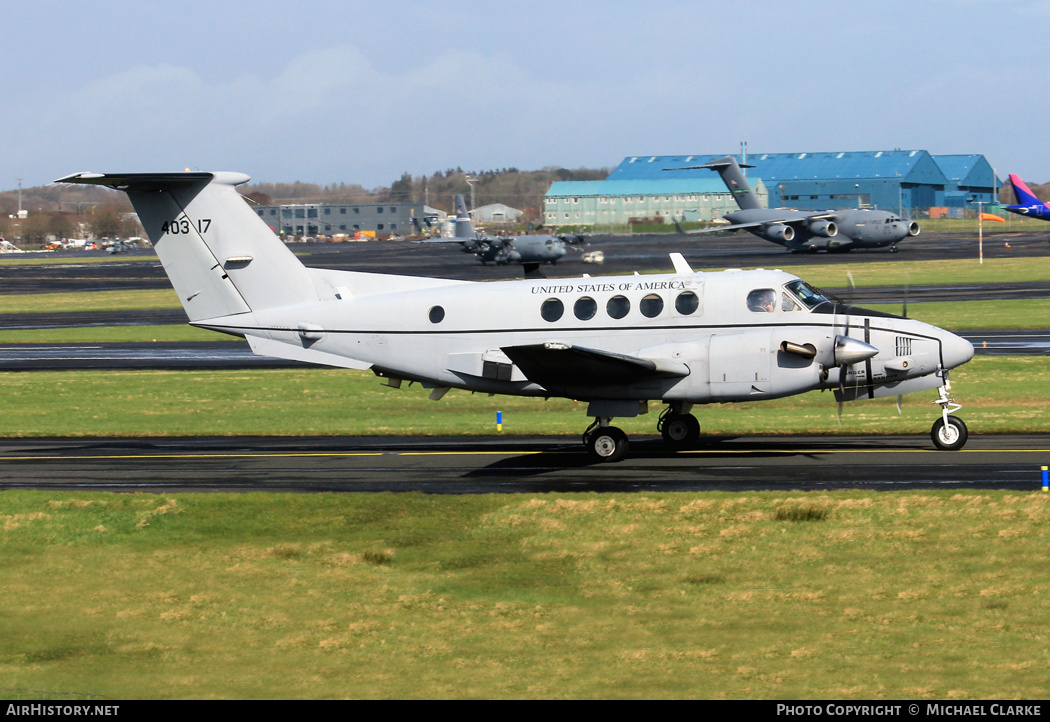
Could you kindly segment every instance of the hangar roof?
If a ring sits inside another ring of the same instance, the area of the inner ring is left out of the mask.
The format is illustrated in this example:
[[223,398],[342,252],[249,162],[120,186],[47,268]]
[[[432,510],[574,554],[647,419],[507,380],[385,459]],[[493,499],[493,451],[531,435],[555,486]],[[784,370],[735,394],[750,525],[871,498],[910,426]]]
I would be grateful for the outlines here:
[[[748,156],[747,163],[755,167],[748,174],[762,177],[767,185],[776,181],[830,179],[899,179],[917,183],[944,184],[946,180],[944,174],[928,152],[923,150],[894,150],[890,151],[861,151],[802,153],[771,153]],[[683,178],[705,171],[689,170],[666,170],[701,165],[721,155],[696,155],[667,156],[628,156],[610,173],[609,180],[672,178]]]
[[[618,196],[641,195],[676,195],[698,193],[729,193],[719,175],[711,173],[709,177],[698,175],[684,178],[634,179],[595,181],[561,181],[552,183],[546,197],[559,196]],[[757,186],[756,179],[752,179],[753,184]]]
[[[949,181],[957,183],[963,186],[991,186],[994,172],[983,155],[941,155],[933,156],[935,161]],[[1003,184],[996,176],[995,181],[996,187]]]

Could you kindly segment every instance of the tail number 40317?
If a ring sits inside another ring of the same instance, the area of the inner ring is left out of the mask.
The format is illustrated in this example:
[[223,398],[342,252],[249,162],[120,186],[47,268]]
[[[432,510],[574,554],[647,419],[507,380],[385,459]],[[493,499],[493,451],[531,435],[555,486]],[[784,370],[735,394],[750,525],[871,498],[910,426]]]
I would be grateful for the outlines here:
[[210,227],[211,219],[199,219],[194,222],[186,218],[176,219],[176,220],[164,223],[161,228],[162,233],[169,233],[174,235],[185,234],[195,231],[200,234],[206,233]]

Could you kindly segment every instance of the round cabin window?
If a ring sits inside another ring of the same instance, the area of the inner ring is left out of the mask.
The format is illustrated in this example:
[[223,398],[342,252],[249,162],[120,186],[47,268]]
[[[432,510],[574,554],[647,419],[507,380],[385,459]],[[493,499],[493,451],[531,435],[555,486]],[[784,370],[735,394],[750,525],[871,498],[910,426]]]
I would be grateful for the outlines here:
[[622,319],[629,313],[631,305],[629,300],[620,294],[609,299],[607,303],[607,312],[610,317],[614,319]]
[[648,294],[640,301],[639,308],[642,314],[649,318],[653,318],[657,316],[662,312],[664,305],[663,299],[658,294]]
[[678,312],[683,315],[690,315],[696,312],[699,307],[699,299],[697,295],[691,291],[684,291],[678,295],[675,301],[675,307]]
[[548,322],[553,322],[559,320],[562,316],[564,312],[564,306],[561,300],[556,298],[548,298],[541,306],[541,317]]
[[597,309],[597,303],[591,297],[581,297],[575,302],[573,311],[575,316],[581,320],[589,320],[595,316]]

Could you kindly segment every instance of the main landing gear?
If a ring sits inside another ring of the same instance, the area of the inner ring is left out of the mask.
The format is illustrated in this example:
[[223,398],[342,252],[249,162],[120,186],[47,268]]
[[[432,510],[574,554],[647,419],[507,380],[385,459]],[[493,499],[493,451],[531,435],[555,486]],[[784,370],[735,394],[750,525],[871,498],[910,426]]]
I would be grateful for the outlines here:
[[598,417],[584,433],[583,440],[592,459],[602,462],[613,462],[622,460],[627,452],[629,444],[627,435],[618,427],[610,426],[611,417]]
[[944,375],[944,386],[940,387],[938,391],[939,397],[933,403],[941,406],[941,417],[933,425],[931,432],[931,438],[935,446],[941,450],[958,450],[964,446],[968,438],[968,431],[964,421],[950,414],[960,409],[961,405],[955,402],[949,395],[951,387],[945,370]]
[[[617,427],[611,426],[612,417],[598,417],[584,433],[583,440],[591,459],[601,462],[614,462],[623,459],[628,450],[629,442],[627,434]],[[695,445],[700,435],[700,426],[696,417],[689,413],[680,405],[673,405],[664,410],[658,419],[657,428],[667,445],[677,449]]]
[[694,445],[700,437],[700,426],[696,417],[679,406],[669,406],[659,417],[657,427],[666,443],[673,448],[683,448]]

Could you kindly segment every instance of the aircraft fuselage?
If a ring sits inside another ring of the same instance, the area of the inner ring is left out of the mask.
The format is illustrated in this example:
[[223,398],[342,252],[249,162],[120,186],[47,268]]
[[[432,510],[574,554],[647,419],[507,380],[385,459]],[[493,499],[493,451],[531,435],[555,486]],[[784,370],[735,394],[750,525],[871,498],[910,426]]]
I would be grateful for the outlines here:
[[476,251],[476,256],[484,263],[494,263],[498,265],[504,265],[512,263],[555,263],[566,254],[565,244],[561,239],[550,235],[524,235],[518,236],[492,238],[488,243],[482,242],[480,249]]
[[732,224],[758,224],[745,229],[752,234],[793,251],[838,250],[851,250],[855,248],[880,248],[895,245],[904,239],[919,233],[918,224],[904,220],[892,212],[863,209],[850,209],[822,212],[811,212],[779,208],[738,210],[727,214],[723,217]]
[[[934,372],[962,364],[972,356],[972,345],[954,334],[918,321],[822,302],[812,309],[792,288],[803,282],[781,271],[738,271],[730,272],[456,284],[260,311],[196,324],[205,327],[245,336],[261,354],[270,341],[303,349],[303,359],[350,358],[384,376],[422,382],[426,385],[514,395],[697,403],[768,399],[837,385],[870,387],[874,394],[883,384],[921,386],[892,393],[935,388],[943,383]],[[608,352],[659,362],[657,372],[629,381],[606,382],[570,371],[532,380],[510,359],[517,347],[554,344]],[[839,337],[854,338],[878,349],[876,356],[840,369],[834,345]],[[757,310],[749,299],[765,291],[775,299],[773,311]],[[785,350],[812,347],[812,356]]]
[[1016,205],[1006,206],[1006,210],[1010,212],[1018,215],[1046,220],[1050,220],[1050,207],[1045,203],[1038,203],[1027,205]]

